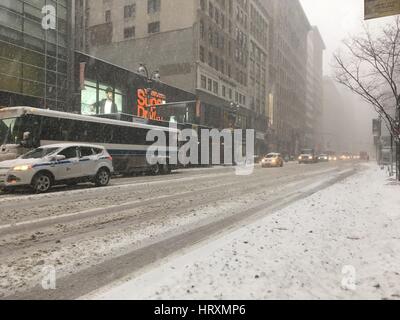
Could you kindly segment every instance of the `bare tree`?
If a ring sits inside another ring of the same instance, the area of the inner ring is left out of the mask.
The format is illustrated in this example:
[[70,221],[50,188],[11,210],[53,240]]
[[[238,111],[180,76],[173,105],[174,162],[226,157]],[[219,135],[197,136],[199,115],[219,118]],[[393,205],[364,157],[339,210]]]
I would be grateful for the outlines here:
[[396,17],[393,22],[385,26],[380,30],[371,31],[365,23],[362,35],[352,37],[344,41],[345,49],[346,53],[339,52],[334,55],[336,74],[336,80],[347,87],[352,91],[360,96],[366,101],[371,104],[384,120],[386,125],[399,147],[400,131],[399,121],[400,101],[400,17]]

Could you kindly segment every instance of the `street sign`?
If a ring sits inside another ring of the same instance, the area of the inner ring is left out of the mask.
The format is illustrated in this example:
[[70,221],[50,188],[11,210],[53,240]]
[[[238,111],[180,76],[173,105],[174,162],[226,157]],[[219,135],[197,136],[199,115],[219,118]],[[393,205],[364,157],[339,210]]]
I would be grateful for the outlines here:
[[364,0],[365,4],[365,20],[372,19],[400,14],[400,0]]

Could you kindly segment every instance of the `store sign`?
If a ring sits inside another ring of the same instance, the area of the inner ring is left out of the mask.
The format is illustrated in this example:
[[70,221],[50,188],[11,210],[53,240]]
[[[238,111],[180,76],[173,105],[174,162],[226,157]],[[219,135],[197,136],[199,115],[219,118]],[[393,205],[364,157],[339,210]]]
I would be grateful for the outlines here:
[[163,119],[157,113],[157,108],[166,103],[166,96],[154,90],[148,95],[147,89],[139,89],[137,92],[138,101],[137,99],[137,116],[148,119],[162,121]]
[[365,20],[372,19],[400,14],[400,0],[365,0]]

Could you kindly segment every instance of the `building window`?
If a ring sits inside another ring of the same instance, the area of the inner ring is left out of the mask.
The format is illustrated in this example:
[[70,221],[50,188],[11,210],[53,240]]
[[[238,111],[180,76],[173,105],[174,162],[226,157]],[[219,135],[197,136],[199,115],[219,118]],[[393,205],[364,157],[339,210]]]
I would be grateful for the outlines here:
[[218,82],[214,81],[213,82],[213,90],[214,94],[218,95],[219,93],[219,86]]
[[200,0],[200,6],[203,11],[205,11],[206,7],[206,0]]
[[149,24],[148,25],[148,32],[149,34],[156,33],[160,32],[160,22],[154,22]]
[[[85,87],[86,89],[82,91],[81,100],[81,114],[86,115],[100,114],[105,113],[105,103],[107,100],[107,95],[106,91],[109,86],[105,84],[87,80],[85,80]],[[113,90],[113,103],[118,112],[122,112],[126,102],[126,96],[121,89],[111,87]]]
[[232,89],[229,89],[229,98],[231,101],[233,97],[233,93]]
[[211,2],[209,4],[209,15],[212,19],[214,15],[214,8]]
[[130,18],[135,16],[136,10],[136,4],[130,4],[132,5],[128,5],[124,7],[124,18]]
[[226,97],[226,88],[223,84],[222,89],[222,96],[225,97]]
[[200,58],[200,61],[204,63],[205,61],[205,51],[204,47],[200,46],[200,50],[199,54]]
[[111,10],[107,10],[105,13],[105,21],[106,23],[110,23],[111,21]]
[[213,64],[213,56],[211,52],[209,52],[208,61],[208,63],[212,68]]
[[201,87],[202,89],[206,89],[207,87],[207,79],[206,77],[202,75],[201,78]]
[[211,93],[212,89],[212,80],[210,79],[208,79],[208,89]]
[[204,22],[202,19],[200,22],[200,35],[202,40],[204,40],[205,36],[205,27]]
[[124,31],[124,38],[126,39],[130,38],[134,38],[135,36],[135,27],[128,27],[130,28],[125,28]]
[[161,7],[161,0],[148,0],[148,14],[152,14],[160,11]]

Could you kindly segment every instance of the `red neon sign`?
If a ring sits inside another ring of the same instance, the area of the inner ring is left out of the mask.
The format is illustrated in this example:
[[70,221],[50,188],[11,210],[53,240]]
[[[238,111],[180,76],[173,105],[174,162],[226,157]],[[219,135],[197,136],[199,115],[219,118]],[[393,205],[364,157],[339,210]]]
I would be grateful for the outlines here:
[[137,96],[138,96],[137,105],[137,116],[142,117],[147,119],[156,120],[162,121],[163,120],[157,113],[157,107],[165,103],[166,103],[166,96],[153,90],[148,98],[147,89],[138,89]]

